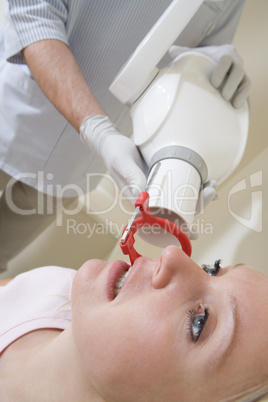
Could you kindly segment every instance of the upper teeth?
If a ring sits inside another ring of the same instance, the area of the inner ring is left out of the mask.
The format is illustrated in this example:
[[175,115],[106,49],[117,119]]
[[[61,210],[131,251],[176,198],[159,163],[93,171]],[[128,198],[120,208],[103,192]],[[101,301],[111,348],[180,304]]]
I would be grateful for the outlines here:
[[118,279],[115,285],[114,290],[114,295],[117,296],[124,283],[132,268],[131,266],[129,269],[122,274],[121,275]]

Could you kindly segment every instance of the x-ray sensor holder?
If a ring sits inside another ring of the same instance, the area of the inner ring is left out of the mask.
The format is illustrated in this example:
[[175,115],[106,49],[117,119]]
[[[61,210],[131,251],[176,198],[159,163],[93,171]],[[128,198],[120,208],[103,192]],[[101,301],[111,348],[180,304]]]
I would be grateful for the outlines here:
[[135,204],[135,211],[130,221],[124,230],[121,238],[120,245],[123,254],[128,255],[131,263],[133,265],[136,259],[141,256],[136,250],[134,246],[135,241],[134,236],[138,229],[142,227],[147,226],[154,227],[155,229],[160,228],[168,232],[177,239],[183,250],[188,256],[191,256],[192,249],[190,241],[188,237],[181,228],[177,225],[166,220],[162,218],[153,216],[151,213],[149,206],[149,194],[146,192],[141,192]]

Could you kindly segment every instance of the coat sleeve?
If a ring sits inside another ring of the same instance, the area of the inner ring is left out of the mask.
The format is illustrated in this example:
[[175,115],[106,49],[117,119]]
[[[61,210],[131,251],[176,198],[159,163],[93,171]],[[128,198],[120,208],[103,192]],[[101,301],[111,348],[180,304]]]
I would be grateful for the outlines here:
[[4,36],[5,40],[5,57],[8,61],[20,63],[24,61],[23,60],[20,54],[21,50],[31,44],[44,39],[56,39],[62,41],[68,45],[68,42],[66,32],[66,26],[68,18],[68,0],[30,1],[32,0],[8,0],[7,6],[5,10]]
[[[198,46],[220,45],[230,43],[232,43],[244,8],[246,0],[237,0],[231,2],[227,0],[224,5],[223,1],[221,13],[219,11],[219,18],[217,22],[213,27],[210,33],[208,32],[206,36],[203,40]],[[217,2],[213,5],[217,7]]]

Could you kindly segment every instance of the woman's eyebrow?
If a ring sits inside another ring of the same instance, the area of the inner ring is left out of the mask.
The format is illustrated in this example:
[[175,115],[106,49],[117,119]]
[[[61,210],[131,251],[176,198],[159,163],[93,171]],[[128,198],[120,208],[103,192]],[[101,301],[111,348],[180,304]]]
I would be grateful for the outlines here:
[[[233,331],[232,336],[229,343],[222,356],[225,360],[230,353],[232,349],[232,347],[237,337],[238,329],[238,301],[235,296],[232,296],[230,297],[231,301],[231,312],[233,320]],[[237,265],[233,267],[235,268],[240,265],[245,265],[243,264],[237,264]]]
[[[228,267],[227,268],[227,274],[228,274],[237,268],[241,266],[245,266],[245,264],[243,263],[237,263],[239,264],[231,265]],[[223,268],[223,272],[224,270],[226,268]]]
[[242,263],[238,263],[234,265],[233,268],[234,269],[240,266],[244,266],[246,264]]
[[213,363],[213,367],[220,367],[226,359],[231,353],[235,342],[237,338],[238,330],[238,302],[235,296],[230,296],[230,307],[229,320],[228,318],[229,324],[226,328],[226,333],[223,333],[219,342],[214,351],[213,356],[214,356]]

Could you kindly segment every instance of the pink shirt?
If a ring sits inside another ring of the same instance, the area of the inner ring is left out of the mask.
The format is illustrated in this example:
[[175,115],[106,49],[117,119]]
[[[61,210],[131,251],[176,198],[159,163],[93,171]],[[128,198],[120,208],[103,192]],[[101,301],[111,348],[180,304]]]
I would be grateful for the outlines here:
[[70,304],[73,279],[77,271],[72,269],[63,268],[55,266],[49,266],[38,268],[21,274],[16,277],[5,286],[0,287],[0,352],[17,339],[23,335],[34,330],[45,328],[55,328],[64,330],[70,325],[71,317],[71,306]]

